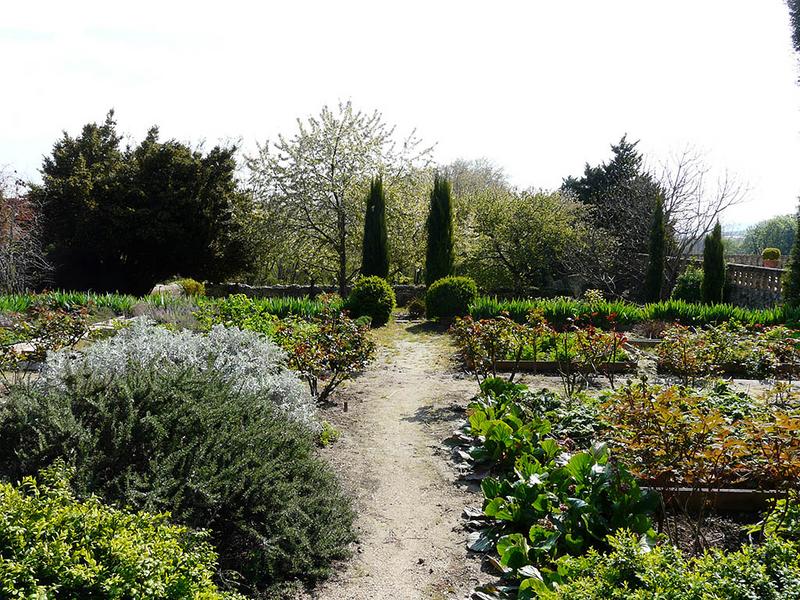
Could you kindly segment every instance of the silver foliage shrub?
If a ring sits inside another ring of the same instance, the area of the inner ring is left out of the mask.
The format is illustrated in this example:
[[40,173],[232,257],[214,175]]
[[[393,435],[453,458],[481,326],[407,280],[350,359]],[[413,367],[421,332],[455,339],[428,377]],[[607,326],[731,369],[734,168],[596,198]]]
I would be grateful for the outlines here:
[[318,428],[313,401],[306,387],[286,365],[286,355],[278,346],[256,333],[217,325],[207,334],[194,333],[186,330],[175,332],[156,326],[148,318],[137,318],[113,337],[93,344],[80,352],[66,350],[50,353],[36,385],[64,389],[69,378],[83,376],[101,379],[123,376],[132,365],[153,369],[195,369],[202,372],[212,370],[225,381],[239,387],[243,392],[252,393],[278,407],[291,418],[314,429]]

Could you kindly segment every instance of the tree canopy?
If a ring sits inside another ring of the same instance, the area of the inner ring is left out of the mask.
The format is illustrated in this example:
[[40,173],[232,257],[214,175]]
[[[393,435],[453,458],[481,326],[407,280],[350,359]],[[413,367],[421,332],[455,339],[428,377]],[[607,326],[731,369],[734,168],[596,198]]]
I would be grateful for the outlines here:
[[112,110],[102,124],[88,123],[76,138],[66,133],[55,144],[51,155],[46,157],[41,170],[44,183],[32,187],[30,197],[42,205],[46,248],[54,267],[55,284],[64,288],[145,292],[156,282],[178,273],[198,279],[219,279],[242,268],[245,261],[233,216],[237,204],[243,202],[234,179],[236,146],[215,147],[206,153],[175,140],[159,141],[158,127],[152,127],[139,146],[122,148]]
[[782,254],[789,254],[794,243],[796,235],[796,218],[792,215],[780,215],[775,217],[762,221],[748,228],[743,238],[737,245],[736,251],[747,254],[759,254],[766,248],[772,247],[780,249]]
[[624,135],[619,142],[611,147],[613,156],[610,161],[594,166],[586,165],[582,178],[569,177],[564,180],[562,190],[573,195],[588,208],[590,219],[594,227],[612,239],[613,255],[609,259],[615,276],[608,279],[607,287],[611,293],[632,294],[644,277],[645,263],[643,258],[647,251],[650,228],[660,190],[659,185],[645,169],[642,156],[637,148],[638,142],[630,142]]
[[[431,149],[423,148],[413,133],[401,142],[396,141],[395,128],[385,123],[380,112],[368,113],[355,109],[349,101],[333,109],[324,107],[318,116],[298,121],[298,129],[292,137],[279,136],[276,143],[260,145],[258,155],[249,159],[249,186],[264,217],[261,222],[274,229],[275,236],[267,236],[264,244],[269,245],[276,236],[292,250],[275,262],[275,269],[299,272],[305,280],[334,280],[343,294],[348,283],[360,269],[365,200],[371,179],[381,172],[387,195],[387,214],[400,224],[407,223],[403,218],[405,195],[414,184],[419,171],[428,165]],[[390,229],[389,245],[401,252],[405,245],[395,243]]]

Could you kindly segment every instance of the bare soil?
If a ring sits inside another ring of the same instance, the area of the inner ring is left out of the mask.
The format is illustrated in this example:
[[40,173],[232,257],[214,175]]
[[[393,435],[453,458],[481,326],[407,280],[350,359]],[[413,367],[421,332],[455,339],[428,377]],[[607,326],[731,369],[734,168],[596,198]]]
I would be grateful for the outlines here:
[[[480,497],[460,480],[445,442],[463,421],[465,406],[478,389],[475,380],[459,373],[452,362],[454,351],[447,336],[418,323],[394,322],[377,331],[379,350],[377,360],[337,395],[337,404],[323,415],[341,431],[341,438],[324,452],[342,478],[345,489],[352,494],[357,514],[358,541],[353,549],[353,558],[332,577],[308,597],[322,600],[379,599],[443,599],[468,597],[473,587],[491,577],[481,572],[481,556],[468,554],[461,516],[464,506],[480,506]],[[343,410],[345,400],[349,411]]]

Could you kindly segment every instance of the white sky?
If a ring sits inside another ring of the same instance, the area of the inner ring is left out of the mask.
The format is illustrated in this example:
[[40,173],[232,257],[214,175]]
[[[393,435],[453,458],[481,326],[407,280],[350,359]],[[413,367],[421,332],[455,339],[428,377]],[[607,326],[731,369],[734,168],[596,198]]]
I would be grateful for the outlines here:
[[727,222],[749,222],[793,210],[800,190],[800,91],[796,57],[792,52],[787,8],[781,0],[537,0],[324,1],[212,2],[118,2],[61,1],[4,3],[0,16],[0,54],[5,88],[0,96],[0,165],[10,165],[25,177],[36,178],[41,159],[64,129],[74,134],[87,121],[101,121],[109,107],[115,107],[120,129],[140,141],[150,124],[159,124],[163,136],[194,142],[241,139],[246,149],[281,132],[292,133],[295,118],[318,112],[323,104],[350,98],[359,109],[378,109],[403,132],[415,127],[426,142],[437,142],[436,157],[441,163],[457,158],[487,157],[504,167],[516,185],[556,188],[564,177],[609,157],[609,145],[627,132],[654,161],[689,144],[706,152],[709,163],[733,172],[749,184],[751,201],[728,215]]

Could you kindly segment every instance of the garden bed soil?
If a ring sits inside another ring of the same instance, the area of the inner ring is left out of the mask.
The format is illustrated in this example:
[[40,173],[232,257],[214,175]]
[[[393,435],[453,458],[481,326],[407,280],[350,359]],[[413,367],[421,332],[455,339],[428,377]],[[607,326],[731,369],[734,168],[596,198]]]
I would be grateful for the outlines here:
[[[687,487],[669,490],[670,498],[665,498],[665,502],[674,504],[682,509],[686,509],[690,511],[696,511],[700,509],[703,503],[707,504],[705,508],[711,508],[717,513],[757,513],[768,508],[772,499],[776,497],[785,497],[785,492],[773,490],[763,490],[736,488],[724,488],[708,494],[704,494]],[[641,483],[643,488],[647,489],[647,483]]]
[[[544,361],[522,360],[518,362],[512,361],[497,361],[497,370],[503,372],[510,372],[515,370],[521,372],[527,372],[556,373],[568,370],[566,365],[559,361]],[[637,367],[637,363],[632,361],[623,361],[611,363],[603,363],[596,366],[596,372],[601,373],[626,373],[635,371]],[[574,366],[572,372],[579,371]],[[588,373],[594,372],[592,371],[585,371]]]

